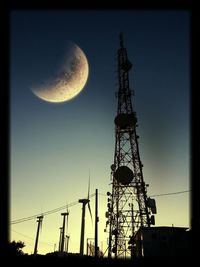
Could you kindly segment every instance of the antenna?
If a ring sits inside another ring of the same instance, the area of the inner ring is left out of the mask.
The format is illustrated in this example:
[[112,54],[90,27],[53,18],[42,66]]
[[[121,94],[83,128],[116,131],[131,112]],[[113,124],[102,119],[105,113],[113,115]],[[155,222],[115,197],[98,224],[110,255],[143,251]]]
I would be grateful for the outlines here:
[[88,188],[88,198],[87,196],[88,202],[88,207],[91,219],[92,223],[93,223],[92,215],[90,203],[89,197],[90,189],[90,169],[89,171],[89,175]]
[[66,223],[66,231],[68,234],[68,219],[69,213],[68,206],[67,204],[66,213],[67,218]]
[[119,38],[120,36],[120,47],[123,48],[124,47],[123,42],[123,32],[121,32]]
[[132,100],[133,92],[130,87],[129,82],[129,72],[132,68],[132,63],[128,60],[127,50],[124,45],[123,34],[120,32],[119,39],[119,48],[117,54],[118,90],[116,94],[118,102],[117,107],[117,113],[114,120],[115,126],[115,145],[114,160],[111,169],[112,190],[108,195],[108,210],[105,215],[107,219],[106,226],[109,226],[108,255],[109,259],[113,256],[116,258],[121,257],[126,258],[128,254],[132,258],[136,257],[135,252],[136,240],[134,240],[135,235],[140,228],[141,227],[150,227],[150,225],[155,223],[153,214],[150,218],[151,213],[155,214],[156,210],[155,201],[147,198],[147,190],[143,175],[143,165],[140,158],[138,138],[136,129],[138,125],[136,113],[132,104]]

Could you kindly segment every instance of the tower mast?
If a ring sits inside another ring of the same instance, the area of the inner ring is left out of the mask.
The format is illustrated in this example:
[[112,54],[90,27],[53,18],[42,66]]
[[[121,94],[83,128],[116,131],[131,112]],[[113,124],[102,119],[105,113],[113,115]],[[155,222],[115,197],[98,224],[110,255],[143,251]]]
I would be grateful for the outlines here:
[[109,225],[109,236],[108,257],[111,257],[114,253],[115,258],[120,257],[133,256],[133,246],[135,246],[134,237],[135,234],[140,227],[150,227],[151,223],[150,212],[148,201],[146,187],[143,176],[142,168],[143,166],[140,159],[138,141],[138,135],[136,134],[137,120],[136,113],[133,109],[131,97],[133,93],[129,86],[129,72],[132,68],[132,64],[128,59],[126,48],[124,46],[123,35],[121,32],[120,37],[120,47],[118,50],[118,91],[116,95],[118,100],[117,115],[115,118],[115,145],[114,162],[111,166],[112,193],[108,193],[108,211],[105,216],[108,218],[107,225]]

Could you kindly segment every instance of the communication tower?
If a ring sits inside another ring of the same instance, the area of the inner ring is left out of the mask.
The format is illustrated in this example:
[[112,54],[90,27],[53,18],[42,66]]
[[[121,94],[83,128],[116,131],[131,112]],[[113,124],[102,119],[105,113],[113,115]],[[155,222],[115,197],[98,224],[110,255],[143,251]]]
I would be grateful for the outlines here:
[[134,93],[129,86],[129,72],[132,67],[132,65],[127,56],[127,51],[123,43],[123,36],[121,32],[120,37],[120,47],[118,50],[118,92],[115,94],[118,100],[117,115],[114,120],[115,124],[115,143],[114,162],[111,166],[111,170],[112,192],[107,192],[108,198],[108,210],[106,214],[107,219],[106,226],[109,227],[108,250],[108,257],[129,257],[133,258],[135,255],[136,244],[135,235],[140,227],[150,227],[151,224],[155,224],[154,215],[156,212],[155,200],[147,197],[147,185],[144,181],[142,168],[143,166],[140,158],[138,140],[139,137],[136,133],[136,127],[138,126],[136,113],[133,108],[131,97]]

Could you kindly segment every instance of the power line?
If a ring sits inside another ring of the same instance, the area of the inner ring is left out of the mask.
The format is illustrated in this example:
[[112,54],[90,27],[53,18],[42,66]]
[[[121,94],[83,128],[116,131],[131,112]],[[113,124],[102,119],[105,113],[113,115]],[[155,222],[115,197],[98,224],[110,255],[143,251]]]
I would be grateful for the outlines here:
[[23,234],[19,232],[12,229],[11,231],[12,231],[27,238],[33,240],[35,239],[31,237]]
[[[154,195],[148,196],[151,197],[155,197],[160,196],[171,195],[185,193],[193,191],[191,190],[184,190],[186,191],[181,191],[166,193]],[[98,193],[100,194],[98,195],[107,196],[106,194],[100,193]]]
[[[71,203],[60,207],[56,208],[52,210],[47,211],[42,213],[43,216],[46,216],[57,212],[65,209],[68,207],[71,207],[80,203],[77,201],[75,201]],[[32,220],[36,218],[42,214],[37,214],[35,215],[34,215],[27,217],[11,221],[11,224],[16,224],[31,220]],[[91,193],[90,198],[94,197],[95,193],[93,194],[92,195]]]
[[[35,239],[31,237],[23,234],[19,232],[12,229],[11,231],[12,231],[16,233],[29,239],[33,240]],[[55,244],[48,242],[41,241],[39,242],[47,245],[52,246]]]
[[[44,217],[45,216],[46,216],[57,212],[67,208],[68,207],[66,206],[71,207],[75,205],[79,204],[78,201],[75,201],[71,203],[70,204],[59,207],[52,210],[47,211],[42,213]],[[36,218],[42,214],[38,214],[34,215],[27,217],[11,221],[11,224],[16,224],[31,220],[35,219]],[[172,195],[186,193],[193,191],[191,190],[183,190],[185,191],[181,191],[166,193],[154,195],[149,196],[151,197],[157,197],[161,196]],[[107,196],[106,194],[100,193],[98,194],[102,196]],[[90,198],[94,197],[95,193],[94,193],[90,195]]]
[[169,195],[180,194],[188,192],[191,192],[193,190],[187,190],[183,191],[174,192],[170,193],[160,194],[149,196],[152,197],[162,196]]

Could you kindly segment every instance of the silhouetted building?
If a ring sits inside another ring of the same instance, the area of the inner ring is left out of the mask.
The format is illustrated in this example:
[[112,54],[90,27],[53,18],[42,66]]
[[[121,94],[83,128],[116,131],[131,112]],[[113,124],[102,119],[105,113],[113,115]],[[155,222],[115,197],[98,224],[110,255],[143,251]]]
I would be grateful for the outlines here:
[[135,245],[136,243],[135,252],[137,257],[174,257],[183,255],[187,256],[189,252],[189,229],[184,227],[176,227],[160,226],[158,227],[141,227],[138,231],[135,236]]

